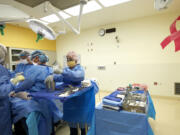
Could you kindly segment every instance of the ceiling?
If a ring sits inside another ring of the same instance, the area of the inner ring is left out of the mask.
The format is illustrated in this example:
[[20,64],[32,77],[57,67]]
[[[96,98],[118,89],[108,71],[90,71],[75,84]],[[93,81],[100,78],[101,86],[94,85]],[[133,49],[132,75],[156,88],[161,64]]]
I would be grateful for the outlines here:
[[[60,9],[63,10],[76,5],[79,4],[79,0],[49,0],[51,3],[51,4]],[[29,6],[33,8],[36,7],[36,6],[41,4],[47,1],[47,0],[13,0],[19,2],[25,5]]]
[[[131,2],[125,3],[110,7],[102,8],[104,9],[100,10],[83,15],[82,19],[81,28],[81,29],[85,29],[104,25],[108,24],[127,20],[147,16],[164,13],[172,12],[176,11],[180,11],[180,0],[175,0],[170,4],[168,9],[162,11],[158,11],[154,9],[154,0],[132,0]],[[27,0],[20,0],[14,1],[16,0],[0,0],[0,4],[8,4],[13,6],[17,8],[38,19],[39,18],[46,16],[50,14],[44,11],[44,4],[41,4],[37,6],[32,6],[32,7],[24,5],[16,1],[19,1],[29,1]],[[56,22],[56,23],[49,24],[49,26],[53,27],[51,28],[58,29],[62,28],[61,22]],[[76,1],[78,0],[60,0],[58,1],[62,1],[62,5],[65,4],[64,7],[68,7],[67,2],[68,1],[68,4],[72,3]],[[68,19],[67,20],[74,25],[78,24],[77,23],[77,17],[72,17]],[[19,25],[24,27],[28,27],[29,26],[25,23],[16,23],[16,25]],[[41,1],[45,1],[43,0],[38,0]]]

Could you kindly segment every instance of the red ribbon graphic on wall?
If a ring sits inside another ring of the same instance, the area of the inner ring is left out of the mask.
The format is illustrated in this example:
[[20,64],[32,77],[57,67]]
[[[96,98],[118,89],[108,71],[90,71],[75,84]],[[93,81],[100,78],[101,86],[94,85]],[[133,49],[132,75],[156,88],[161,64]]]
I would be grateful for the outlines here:
[[175,52],[179,51],[180,49],[180,31],[177,31],[176,24],[176,22],[180,20],[180,15],[173,23],[170,27],[170,29],[171,35],[170,35],[164,39],[165,40],[161,42],[161,45],[163,49],[172,41],[176,42],[175,43]]

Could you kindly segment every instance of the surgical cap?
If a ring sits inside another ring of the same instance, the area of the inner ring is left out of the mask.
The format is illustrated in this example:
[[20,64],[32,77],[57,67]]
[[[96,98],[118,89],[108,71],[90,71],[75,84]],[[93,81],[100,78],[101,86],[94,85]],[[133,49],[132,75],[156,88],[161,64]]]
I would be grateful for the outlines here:
[[38,50],[37,50],[31,53],[31,60],[35,58],[36,56],[45,55],[42,51]]
[[22,51],[19,56],[22,57],[27,57],[31,54],[30,53],[26,51]]
[[39,55],[39,60],[41,63],[45,63],[49,61],[49,60],[48,56],[44,55]]
[[6,56],[7,52],[7,48],[3,45],[0,44],[0,64],[4,64],[4,63]]
[[76,53],[73,51],[69,52],[68,52],[66,56],[66,57],[76,61],[78,61],[78,57]]

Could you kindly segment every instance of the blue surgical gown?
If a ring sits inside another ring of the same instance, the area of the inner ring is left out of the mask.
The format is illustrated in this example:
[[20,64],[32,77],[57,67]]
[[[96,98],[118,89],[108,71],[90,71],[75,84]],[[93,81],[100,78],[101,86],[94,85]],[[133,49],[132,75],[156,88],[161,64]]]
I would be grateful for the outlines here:
[[39,91],[46,90],[46,85],[45,87],[44,81],[46,78],[48,76],[53,73],[53,72],[52,68],[47,66],[43,66],[37,65],[38,66],[32,65],[25,69],[23,76],[24,74],[25,79],[24,81],[20,83],[15,87],[15,91],[17,92],[20,91],[35,92]]
[[[54,77],[54,81],[57,82],[63,82],[65,86],[66,85],[70,85],[77,86],[81,84],[81,81],[83,81],[85,76],[85,73],[83,67],[78,64],[78,66],[77,64],[74,68],[70,69],[71,68],[67,67],[63,69],[63,73],[59,75],[55,74]],[[69,126],[75,128],[77,125],[77,123],[69,123]],[[83,126],[85,125],[80,125],[81,128],[85,127]],[[57,86],[56,88],[58,88]]]
[[64,82],[65,84],[69,84],[75,86],[80,84],[82,80],[83,82],[85,74],[83,67],[78,64],[79,65],[77,65],[72,69],[71,69],[68,67],[67,67],[63,69],[63,73],[59,75],[55,74],[54,77],[54,81],[57,82]]
[[16,77],[14,76],[18,73],[22,73],[21,72],[23,73],[29,68],[34,65],[30,64],[25,64],[21,63],[17,65],[15,70],[12,72],[11,73],[11,77]]
[[25,72],[28,68],[32,66],[32,64],[25,64],[21,63],[17,65],[15,71],[16,73]]
[[12,124],[11,117],[10,103],[9,100],[8,95],[13,88],[12,84],[10,82],[10,75],[9,71],[0,64],[0,134],[3,135],[12,135],[12,129],[11,122]]
[[[45,135],[49,135],[51,131],[51,121],[52,123],[51,116],[51,111],[49,105],[50,107],[50,101],[47,101],[43,99],[39,99],[35,100],[36,99],[28,100],[24,100],[17,98],[12,98],[11,101],[12,105],[13,121],[15,123],[19,120],[24,117],[27,118],[30,113],[33,112],[39,112],[45,120],[46,124],[46,128],[44,129],[43,130]],[[25,81],[21,82],[17,88],[16,86],[16,91],[21,91],[34,92],[47,90],[46,89],[44,82],[44,81],[48,75],[49,76],[52,72],[50,67],[45,66],[33,65],[27,69],[26,70],[24,73]]]

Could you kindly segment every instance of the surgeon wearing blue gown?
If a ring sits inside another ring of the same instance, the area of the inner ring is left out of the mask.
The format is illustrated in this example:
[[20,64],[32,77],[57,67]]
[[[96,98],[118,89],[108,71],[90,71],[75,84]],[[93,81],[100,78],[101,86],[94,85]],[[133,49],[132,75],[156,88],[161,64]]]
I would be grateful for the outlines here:
[[85,73],[83,68],[78,62],[78,57],[76,53],[72,51],[73,52],[69,52],[66,56],[67,62],[67,67],[63,69],[62,73],[60,74],[54,74],[48,77],[45,82],[46,82],[47,87],[49,87],[50,89],[49,82],[53,82],[52,81],[53,78],[53,81],[58,82],[64,82],[64,84],[68,85],[77,86],[81,84],[81,81],[85,80],[84,79]]
[[11,119],[11,115],[10,104],[8,95],[11,91],[13,89],[13,85],[10,82],[10,72],[4,67],[5,59],[7,52],[6,47],[2,45],[0,45],[0,135],[12,135],[12,128],[11,123],[12,123]]
[[[85,73],[83,67],[79,64],[78,63],[78,57],[76,53],[72,51],[73,52],[69,52],[66,56],[67,62],[67,67],[62,70],[64,71],[60,74],[55,74],[48,77],[45,82],[46,82],[47,87],[51,88],[52,85],[50,83],[50,81],[51,83],[53,78],[53,81],[57,82],[62,82],[66,85],[68,85],[77,86],[81,84],[81,81],[83,81],[85,76]],[[70,129],[70,135],[77,135],[78,133],[77,124],[75,123],[69,123]],[[85,130],[84,126],[80,126],[81,128],[81,135],[85,135]],[[50,84],[51,86],[49,86]]]
[[[11,101],[12,103],[12,112],[14,117],[13,118],[14,123],[21,123],[18,125],[24,125],[25,122],[26,126],[27,127],[24,127],[20,128],[25,130],[21,131],[20,131],[18,127],[19,133],[24,132],[24,134],[33,135],[50,135],[51,131],[51,127],[52,123],[51,116],[49,109],[49,102],[46,101],[42,99],[29,99],[28,95],[32,92],[45,91],[46,87],[44,83],[44,80],[50,75],[52,71],[44,66],[38,65],[40,56],[45,54],[40,51],[34,51],[31,55],[31,59],[33,63],[33,65],[24,71],[24,75],[25,79],[24,81],[19,83],[15,88],[15,93],[16,93],[14,97]],[[16,97],[20,97],[21,98],[16,98]]]
[[53,74],[53,68],[47,65],[47,62],[49,62],[49,59],[47,55],[43,54],[42,54],[40,55],[39,56],[39,60],[38,65],[45,67],[46,67],[46,69],[50,72],[48,73]]
[[16,66],[16,68],[14,72],[17,73],[22,73],[20,72],[24,73],[24,71],[32,65],[32,63],[30,59],[30,53],[26,51],[22,51],[19,56],[20,60],[19,64]]

